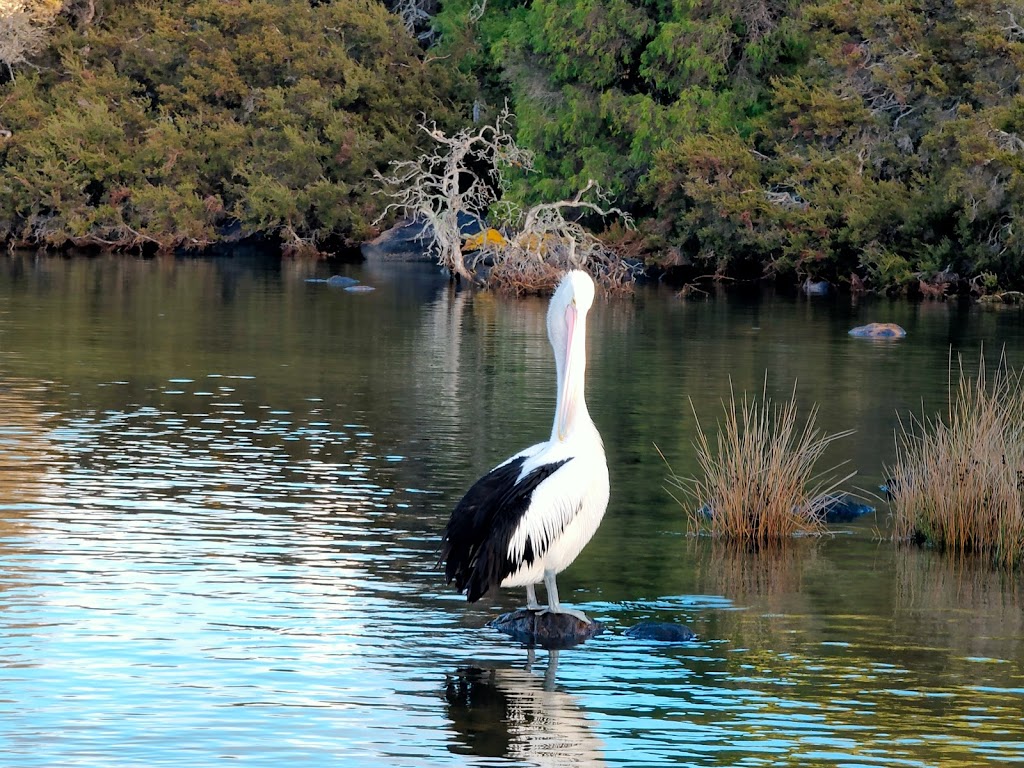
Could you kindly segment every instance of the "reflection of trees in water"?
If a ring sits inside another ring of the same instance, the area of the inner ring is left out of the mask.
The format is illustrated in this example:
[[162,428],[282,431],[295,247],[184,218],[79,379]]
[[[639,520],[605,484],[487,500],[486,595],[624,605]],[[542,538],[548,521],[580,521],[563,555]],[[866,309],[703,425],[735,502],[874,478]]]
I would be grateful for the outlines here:
[[695,554],[697,586],[705,592],[723,595],[739,606],[750,606],[775,612],[791,611],[793,598],[801,592],[807,570],[818,561],[817,543],[809,540],[782,541],[775,545],[754,548],[726,541],[711,541],[690,540],[688,544]]
[[722,595],[743,611],[722,612],[715,616],[716,636],[728,637],[735,643],[749,647],[791,648],[798,640],[794,628],[806,630],[811,613],[804,587],[809,573],[816,570],[820,562],[817,542],[804,539],[785,541],[766,547],[752,548],[731,542],[700,539],[687,542],[695,564],[696,589],[698,593]]
[[[17,542],[27,537],[29,525],[29,515],[34,506],[39,504],[47,471],[54,462],[54,453],[47,436],[46,418],[41,404],[35,399],[45,391],[42,383],[0,377],[0,507],[0,555],[16,554],[19,549]],[[19,583],[23,577],[19,572],[20,566],[13,564],[24,560],[9,562],[0,572],[0,592]]]
[[993,654],[993,643],[1005,642],[1016,646],[1017,655],[1024,649],[1024,575],[994,568],[983,558],[946,555],[912,547],[899,549],[895,559],[896,576],[895,613],[898,622],[905,626],[906,631],[929,643],[939,642],[943,645],[971,655],[986,656]]
[[441,461],[441,466],[431,469],[423,480],[433,487],[445,487],[436,474],[446,475],[458,490],[506,456],[531,444],[545,439],[554,404],[554,364],[546,336],[544,303],[532,300],[516,301],[446,287],[438,291],[436,299],[423,307],[410,357],[412,393],[410,399],[417,411],[411,415],[423,440],[429,438],[430,453]]
[[7,525],[11,520],[11,505],[31,504],[37,500],[40,484],[52,455],[52,450],[46,435],[47,431],[41,406],[32,399],[33,393],[41,393],[45,390],[42,384],[0,378],[0,412],[3,416],[0,426],[0,504],[4,510],[0,519],[0,525]]
[[557,688],[554,678],[559,653],[552,650],[543,678],[527,669],[462,667],[446,677],[445,690],[448,715],[455,733],[455,742],[449,747],[452,752],[483,757],[509,758],[543,766],[604,766],[603,746],[591,730],[591,726],[573,697]]

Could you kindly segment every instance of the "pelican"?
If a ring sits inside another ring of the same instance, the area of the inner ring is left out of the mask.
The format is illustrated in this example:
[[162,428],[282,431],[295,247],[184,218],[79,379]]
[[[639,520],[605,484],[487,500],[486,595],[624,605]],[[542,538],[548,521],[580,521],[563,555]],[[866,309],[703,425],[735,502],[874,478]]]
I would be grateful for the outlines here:
[[[527,588],[527,609],[543,613],[567,613],[589,624],[586,614],[560,606],[555,576],[569,566],[590,540],[602,520],[609,498],[608,471],[602,441],[588,411],[584,397],[586,317],[596,295],[593,280],[584,271],[574,270],[563,277],[551,300],[547,315],[548,336],[554,352],[557,373],[556,408],[550,439],[532,446],[510,457],[475,482],[453,511],[443,535],[441,559],[446,562],[445,577],[473,603],[495,586]],[[535,585],[543,581],[549,601],[545,609],[537,601]]]

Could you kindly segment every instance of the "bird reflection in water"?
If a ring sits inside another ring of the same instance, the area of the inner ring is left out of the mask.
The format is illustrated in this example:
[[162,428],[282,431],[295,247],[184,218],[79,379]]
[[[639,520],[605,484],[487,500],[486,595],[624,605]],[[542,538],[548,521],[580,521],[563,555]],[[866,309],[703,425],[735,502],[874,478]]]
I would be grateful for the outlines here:
[[527,666],[523,669],[465,666],[446,676],[445,693],[448,715],[455,733],[449,751],[481,757],[506,758],[543,766],[604,766],[603,746],[591,730],[591,725],[572,696],[558,689],[555,682],[559,651],[550,651],[548,664],[542,677],[533,672],[534,652],[530,648]]

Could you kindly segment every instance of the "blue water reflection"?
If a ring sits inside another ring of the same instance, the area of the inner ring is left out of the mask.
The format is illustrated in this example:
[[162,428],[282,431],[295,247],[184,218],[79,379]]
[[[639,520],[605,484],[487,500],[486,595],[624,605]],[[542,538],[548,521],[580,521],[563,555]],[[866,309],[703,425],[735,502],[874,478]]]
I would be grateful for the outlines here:
[[[842,429],[851,416],[864,426],[850,449],[871,483],[891,440],[892,401],[912,401],[943,366],[947,337],[974,351],[981,337],[1020,338],[1019,320],[987,316],[901,319],[929,343],[903,349],[852,346],[844,336],[851,309],[794,302],[682,305],[655,291],[595,313],[591,400],[609,448],[615,489],[606,524],[564,579],[563,598],[609,625],[607,632],[568,652],[532,654],[483,625],[523,599],[512,591],[471,606],[444,586],[436,564],[438,536],[451,504],[480,470],[549,429],[553,381],[543,327],[544,303],[451,292],[432,272],[368,267],[357,275],[379,289],[357,297],[305,283],[306,268],[182,261],[172,265],[120,260],[42,262],[14,278],[0,269],[0,534],[0,748],[9,766],[207,765],[233,760],[256,766],[302,765],[969,766],[1024,761],[1024,616],[1019,579],[878,541],[883,515],[766,556],[686,539],[681,512],[665,494],[653,440],[685,466],[692,430],[687,395],[702,414],[715,412],[728,373],[758,385],[770,360],[783,390],[799,375],[809,397],[838,405],[826,417]],[[661,646],[630,639],[621,630],[645,619],[685,622],[699,634],[694,642]],[[82,284],[107,285],[104,301],[78,301]]]

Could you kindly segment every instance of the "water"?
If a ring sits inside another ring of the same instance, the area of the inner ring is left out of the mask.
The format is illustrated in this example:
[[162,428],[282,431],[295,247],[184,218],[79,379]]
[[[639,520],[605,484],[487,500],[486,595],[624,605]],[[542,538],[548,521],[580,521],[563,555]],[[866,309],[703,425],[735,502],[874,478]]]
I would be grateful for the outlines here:
[[[479,472],[549,432],[555,382],[543,325],[545,302],[450,292],[433,270],[423,266],[344,267],[377,290],[355,295],[304,278],[330,274],[321,267],[241,256],[220,260],[10,258],[0,265],[0,747],[4,766],[306,765],[971,766],[1024,763],[1024,616],[1021,579],[915,550],[897,550],[885,539],[886,510],[767,557],[687,538],[682,512],[663,488],[666,471],[655,443],[679,474],[693,471],[694,414],[712,430],[728,388],[769,393],[820,405],[824,430],[858,429],[829,456],[860,472],[850,485],[874,490],[892,459],[897,412],[938,410],[944,402],[950,348],[974,367],[983,343],[991,356],[1004,344],[1013,365],[1024,363],[1022,315],[950,306],[778,298],[680,303],[666,290],[643,290],[634,301],[597,304],[591,322],[588,402],[607,444],[614,495],[604,524],[577,562],[559,578],[561,598],[608,624],[610,631],[570,651],[532,653],[482,625],[524,600],[518,589],[470,606],[446,588],[435,564],[440,532],[455,501]],[[687,622],[699,633],[692,644],[660,645],[627,639],[621,630],[645,618]],[[846,329],[871,320],[900,322],[911,335],[897,344],[848,339]]]

